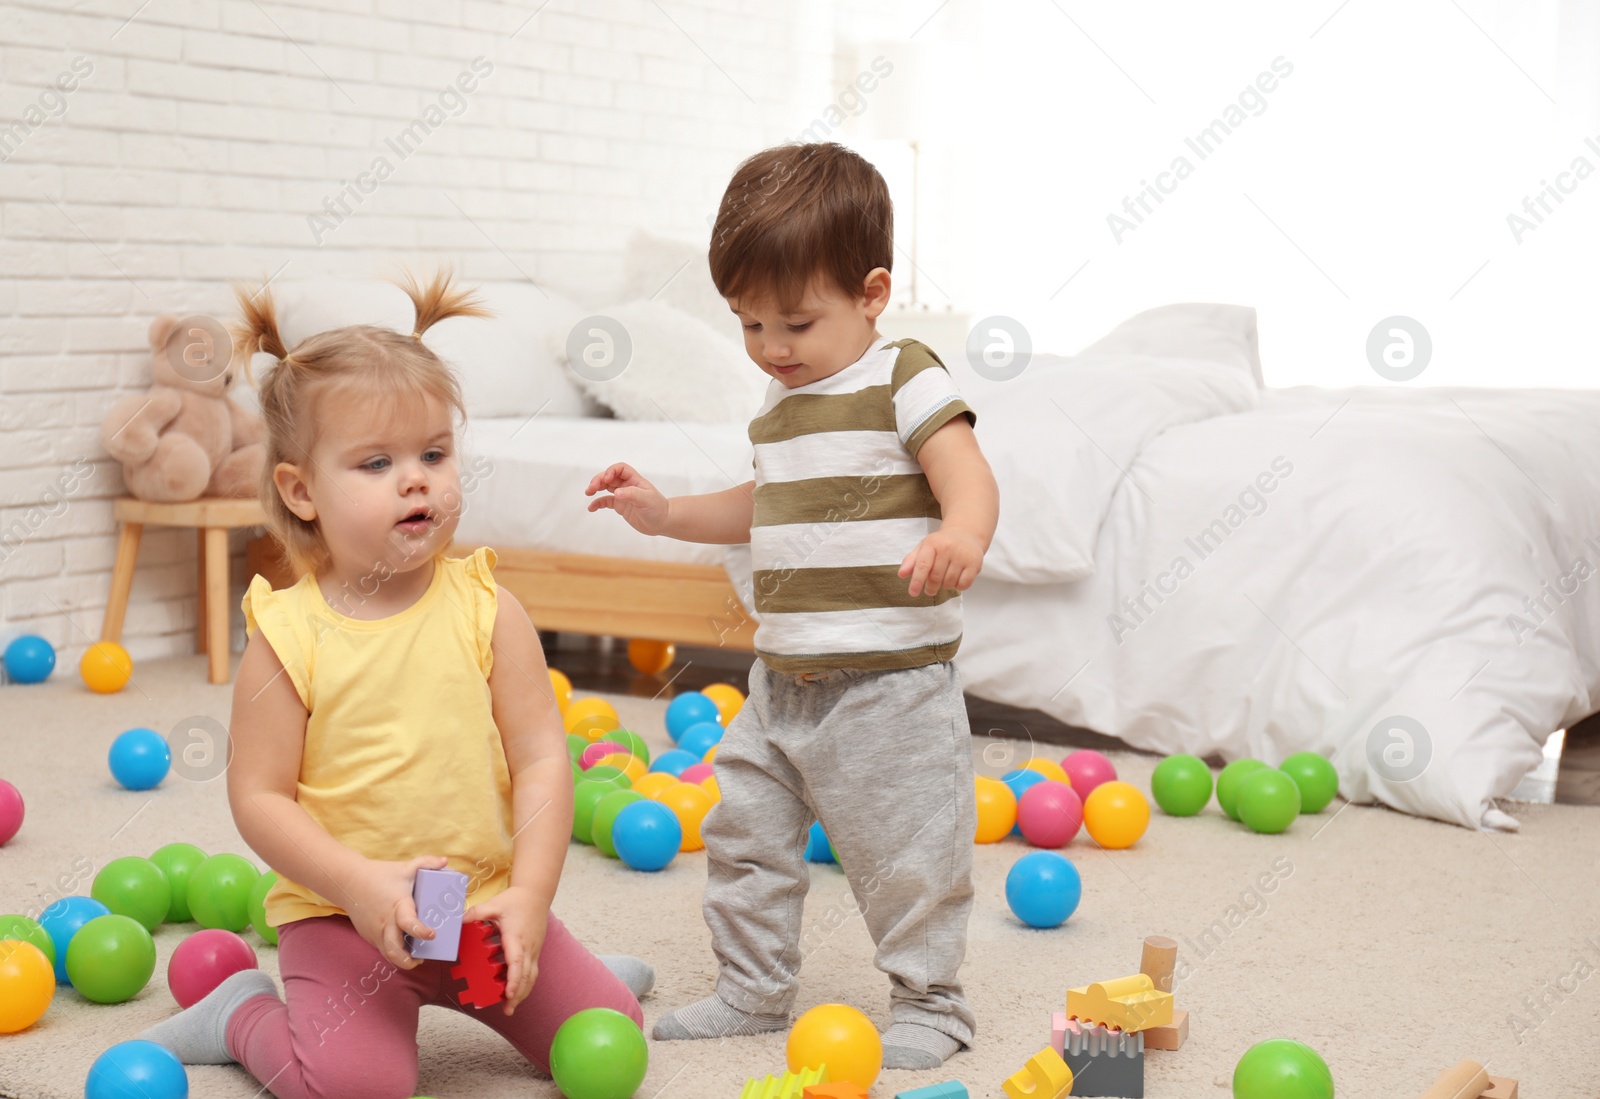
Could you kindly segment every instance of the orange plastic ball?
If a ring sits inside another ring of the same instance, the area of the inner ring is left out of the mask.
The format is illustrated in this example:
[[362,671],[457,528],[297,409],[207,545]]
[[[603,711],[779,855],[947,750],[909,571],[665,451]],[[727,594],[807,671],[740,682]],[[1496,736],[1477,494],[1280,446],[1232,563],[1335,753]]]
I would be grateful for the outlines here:
[[628,658],[633,667],[643,675],[656,675],[666,670],[672,663],[675,657],[675,647],[674,643],[641,639],[632,639],[628,646]]
[[565,729],[568,734],[581,735],[591,742],[599,741],[604,734],[620,727],[620,720],[615,709],[609,702],[593,696],[573,700],[568,706],[564,714]]
[[631,783],[636,783],[646,775],[648,769],[644,762],[627,752],[612,752],[598,760],[597,766],[611,766],[624,773]]
[[718,708],[721,724],[726,728],[745,703],[745,696],[736,686],[724,683],[718,683],[702,688],[701,693],[709,697]]
[[870,1089],[882,1067],[883,1049],[879,1032],[867,1016],[855,1008],[841,1004],[823,1004],[806,1011],[791,1029],[786,1045],[786,1057],[789,1070],[795,1072],[825,1064],[833,1082],[847,1081],[864,1090]]
[[1131,784],[1119,780],[1103,783],[1092,791],[1083,806],[1084,824],[1091,838],[1103,848],[1116,850],[1130,847],[1139,840],[1147,829],[1151,814],[1149,802],[1141,791]]
[[677,784],[679,780],[671,774],[662,772],[655,772],[646,774],[634,782],[631,789],[640,794],[647,799],[658,800],[661,793],[672,786]]
[[548,671],[556,704],[560,713],[564,714],[572,700],[573,688],[571,681],[565,674],[558,670],[552,668]]
[[1009,786],[1001,780],[986,776],[977,776],[975,780],[977,805],[977,824],[975,842],[982,844],[995,843],[1009,835],[1017,821],[1018,804],[1015,795]]
[[0,940],[0,1034],[17,1033],[33,1025],[45,1012],[52,1000],[56,989],[56,980],[51,962],[39,948],[30,942],[18,940]]
[[1048,779],[1059,782],[1070,787],[1071,780],[1064,768],[1057,762],[1042,758],[1035,758],[1026,763],[1023,769],[1035,771],[1043,775]]
[[704,845],[701,829],[705,817],[714,804],[711,795],[701,786],[679,781],[661,793],[656,800],[665,805],[676,815],[684,833],[680,851],[693,851],[702,849]]
[[720,791],[720,786],[714,774],[700,781],[698,784],[711,795],[714,803],[720,802],[721,798]]
[[119,692],[129,682],[133,668],[131,657],[121,645],[113,642],[101,641],[93,644],[85,651],[80,661],[80,676],[87,687],[96,693],[107,694]]

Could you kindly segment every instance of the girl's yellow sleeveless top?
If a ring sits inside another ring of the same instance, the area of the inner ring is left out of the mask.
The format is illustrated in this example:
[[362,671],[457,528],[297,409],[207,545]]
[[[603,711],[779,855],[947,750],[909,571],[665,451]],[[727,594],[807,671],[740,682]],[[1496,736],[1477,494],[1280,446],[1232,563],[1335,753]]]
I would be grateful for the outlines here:
[[[467,558],[437,558],[431,584],[415,605],[379,621],[350,618],[331,607],[311,574],[279,592],[257,575],[242,601],[248,633],[263,632],[309,713],[296,800],[333,838],[371,859],[399,861],[425,855],[443,856],[469,879],[468,905],[485,901],[509,885],[513,844],[510,776],[499,732],[493,718],[489,684],[497,595],[492,569],[497,556],[486,546]],[[302,918],[347,913],[340,897],[326,897],[283,877],[270,889],[266,901],[267,924],[275,927]],[[363,593],[353,590],[336,602],[358,605]]]

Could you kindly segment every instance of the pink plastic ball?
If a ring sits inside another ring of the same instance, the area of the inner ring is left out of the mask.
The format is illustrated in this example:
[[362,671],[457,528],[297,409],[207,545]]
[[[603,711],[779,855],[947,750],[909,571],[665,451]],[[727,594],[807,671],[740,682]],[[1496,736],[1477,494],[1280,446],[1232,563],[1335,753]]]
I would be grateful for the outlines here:
[[1080,801],[1084,801],[1098,785],[1118,779],[1115,767],[1109,759],[1099,752],[1085,749],[1072,752],[1063,759],[1062,764],[1070,779],[1072,787]]
[[187,1009],[215,989],[221,982],[234,973],[259,967],[254,950],[240,935],[221,929],[209,929],[195,932],[178,945],[169,961],[168,972],[169,987],[180,1008]]
[[13,785],[0,779],[0,845],[4,845],[19,831],[24,819],[24,803],[20,793]]
[[589,770],[607,755],[620,752],[626,753],[630,750],[626,746],[609,741],[601,741],[588,745],[582,752],[580,759],[580,766],[582,770]]
[[1032,784],[1024,793],[1018,804],[1018,825],[1026,841],[1034,846],[1044,848],[1060,848],[1069,843],[1081,827],[1083,819],[1082,801],[1070,786],[1050,780]]
[[714,768],[712,764],[706,763],[698,763],[685,768],[679,776],[680,781],[697,784],[714,774]]

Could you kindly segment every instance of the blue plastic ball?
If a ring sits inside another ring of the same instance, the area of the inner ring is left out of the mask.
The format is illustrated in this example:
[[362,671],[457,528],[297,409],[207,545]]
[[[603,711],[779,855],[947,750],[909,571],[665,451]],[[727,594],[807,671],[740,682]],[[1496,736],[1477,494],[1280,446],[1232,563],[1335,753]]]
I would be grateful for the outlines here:
[[698,722],[684,731],[678,741],[679,749],[694,756],[697,762],[704,760],[706,753],[718,744],[723,737],[725,729],[715,721]]
[[68,987],[71,983],[65,967],[69,943],[78,931],[91,920],[111,913],[107,906],[87,896],[75,895],[56,900],[39,915],[38,922],[50,936],[55,948],[54,969],[58,985]]
[[1071,916],[1081,900],[1082,886],[1080,875],[1070,860],[1054,851],[1036,851],[1020,857],[1008,873],[1006,883],[1006,899],[1013,913],[1028,926],[1039,928],[1051,928],[1059,926]]
[[654,760],[649,768],[649,772],[660,773],[666,773],[678,777],[686,768],[702,761],[700,758],[680,749],[673,749],[663,753]]
[[[1006,773],[1001,779],[1012,791],[1020,806],[1023,794],[1034,785],[1042,781],[1046,781],[1046,777],[1039,771],[1028,769],[1016,769]],[[1013,827],[1011,835],[1021,835],[1020,824]]]
[[165,777],[171,766],[171,753],[166,740],[154,731],[147,728],[135,728],[126,731],[118,736],[110,749],[109,762],[113,777],[127,789],[139,791],[155,788]]
[[830,864],[835,862],[828,839],[820,821],[812,823],[809,833],[805,857],[808,862]]
[[713,700],[697,690],[679,693],[669,704],[665,719],[667,734],[676,743],[691,726],[704,722],[720,722],[720,712]]
[[645,800],[630,804],[616,817],[612,830],[612,840],[619,858],[632,869],[644,871],[658,871],[669,865],[682,846],[683,828],[674,812],[659,802]]
[[27,684],[42,682],[52,673],[56,662],[56,652],[48,641],[35,635],[23,635],[13,640],[5,649],[3,659],[6,674],[13,682]]
[[190,1091],[186,1071],[176,1056],[163,1046],[145,1040],[131,1040],[112,1046],[97,1058],[89,1072],[85,1088],[86,1099],[186,1099]]

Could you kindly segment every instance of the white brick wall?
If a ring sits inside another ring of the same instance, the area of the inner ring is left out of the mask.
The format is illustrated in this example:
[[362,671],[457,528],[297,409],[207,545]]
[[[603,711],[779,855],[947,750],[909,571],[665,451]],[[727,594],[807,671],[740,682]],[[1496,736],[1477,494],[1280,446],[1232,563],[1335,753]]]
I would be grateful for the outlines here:
[[[84,646],[99,634],[115,543],[110,500],[122,491],[120,471],[99,451],[97,425],[117,396],[148,384],[147,324],[156,313],[224,313],[230,281],[270,274],[371,276],[394,266],[452,262],[470,279],[532,278],[563,288],[601,288],[619,281],[623,245],[633,228],[700,240],[731,169],[748,153],[802,131],[849,79],[850,42],[888,26],[898,0],[518,0],[155,0],[73,5],[66,0],[0,1],[0,379],[0,645],[23,631],[41,634],[61,650],[57,674],[71,675]],[[196,541],[190,532],[147,530],[123,639],[135,659],[193,651]],[[386,146],[480,56],[493,66],[466,104],[401,161]],[[306,219],[384,153],[396,172],[318,245]],[[82,459],[94,467],[64,502],[46,491]],[[49,90],[79,59],[93,71],[62,97]]]

